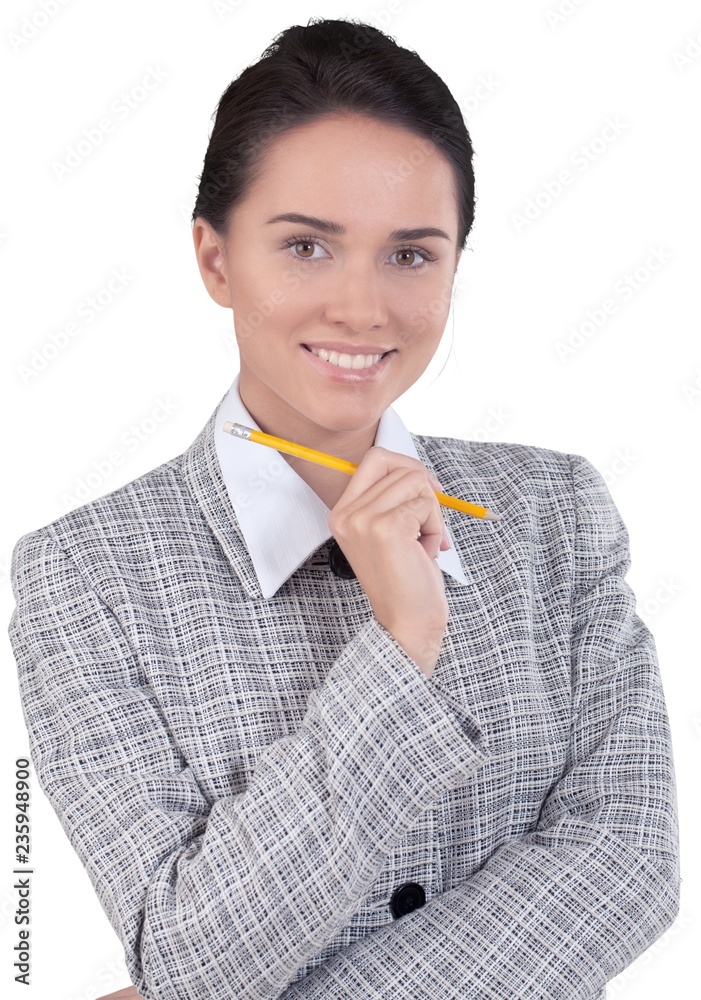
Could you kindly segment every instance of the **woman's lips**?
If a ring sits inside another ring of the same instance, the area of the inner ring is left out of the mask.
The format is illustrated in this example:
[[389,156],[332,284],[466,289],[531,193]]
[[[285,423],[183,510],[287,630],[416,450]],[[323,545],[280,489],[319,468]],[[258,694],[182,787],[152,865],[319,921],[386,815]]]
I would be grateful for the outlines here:
[[[302,345],[309,360],[320,373],[333,381],[356,383],[366,381],[373,381],[380,377],[389,360],[396,351],[392,350],[378,355],[378,353],[357,353],[352,355],[336,351],[332,351],[321,348],[312,348],[307,345]],[[371,364],[366,366],[368,357],[374,359]],[[325,360],[321,353],[323,351],[329,360]],[[339,359],[344,362],[344,366],[338,364]],[[354,360],[358,367],[352,367]],[[352,365],[348,367],[348,358]],[[360,368],[360,359],[364,364]]]

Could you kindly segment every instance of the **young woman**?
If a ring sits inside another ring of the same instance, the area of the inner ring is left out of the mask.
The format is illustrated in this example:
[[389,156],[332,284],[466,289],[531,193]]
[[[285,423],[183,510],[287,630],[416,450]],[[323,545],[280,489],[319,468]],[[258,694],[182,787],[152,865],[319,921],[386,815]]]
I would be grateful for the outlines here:
[[[198,266],[211,297],[233,311],[241,371],[198,439],[182,456],[19,540],[13,565],[17,607],[11,626],[34,766],[123,944],[136,995],[159,1000],[298,997],[594,997],[671,924],[678,908],[676,811],[669,731],[653,643],[624,578],[628,565],[627,533],[599,475],[584,458],[540,448],[411,435],[390,406],[425,370],[444,332],[455,271],[473,221],[472,147],[458,108],[443,82],[419,58],[370,27],[338,20],[290,28],[222,95],[192,218]],[[353,477],[226,435],[226,421],[241,423],[354,462]],[[436,489],[488,506],[501,520],[481,520],[438,505]]]

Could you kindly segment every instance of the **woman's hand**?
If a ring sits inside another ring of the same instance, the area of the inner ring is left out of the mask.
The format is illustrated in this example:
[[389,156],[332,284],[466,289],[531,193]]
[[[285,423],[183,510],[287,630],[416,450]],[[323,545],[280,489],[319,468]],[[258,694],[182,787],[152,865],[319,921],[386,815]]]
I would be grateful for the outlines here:
[[97,998],[97,1000],[143,1000],[142,996],[137,991],[133,985],[113,993]]
[[365,454],[345,491],[330,513],[328,525],[369,599],[377,620],[394,638],[428,678],[433,673],[448,618],[448,609],[442,573],[435,560],[439,552],[450,547],[435,492],[441,486],[418,460],[375,446]]

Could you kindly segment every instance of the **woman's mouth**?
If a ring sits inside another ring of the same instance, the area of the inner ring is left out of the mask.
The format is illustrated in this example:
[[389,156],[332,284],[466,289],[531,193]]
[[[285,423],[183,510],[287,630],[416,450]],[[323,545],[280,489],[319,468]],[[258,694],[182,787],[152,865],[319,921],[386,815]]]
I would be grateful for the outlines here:
[[307,358],[320,375],[330,382],[348,385],[371,384],[382,378],[391,359],[396,353],[395,348],[382,352],[367,352],[368,345],[359,345],[367,349],[363,352],[352,353],[345,351],[302,344]]
[[334,350],[328,350],[304,345],[307,350],[324,361],[339,368],[353,370],[360,370],[369,368],[378,363],[388,352],[373,354],[356,354],[340,353]]

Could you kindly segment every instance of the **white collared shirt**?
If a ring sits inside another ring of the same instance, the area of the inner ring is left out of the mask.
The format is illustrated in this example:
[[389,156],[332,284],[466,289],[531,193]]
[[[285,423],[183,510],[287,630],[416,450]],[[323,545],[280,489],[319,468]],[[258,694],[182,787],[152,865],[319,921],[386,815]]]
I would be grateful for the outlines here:
[[[329,508],[276,450],[235,437],[223,430],[226,420],[260,430],[240,399],[238,374],[217,412],[215,431],[215,445],[223,479],[247,546],[265,599],[272,597],[283,584],[331,534],[327,524]],[[418,454],[410,433],[397,413],[389,406],[380,417],[374,445],[418,459]],[[438,554],[437,561],[441,569],[463,584],[468,584],[454,546]]]

